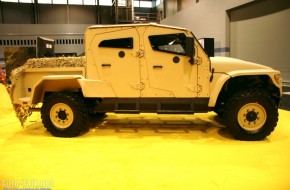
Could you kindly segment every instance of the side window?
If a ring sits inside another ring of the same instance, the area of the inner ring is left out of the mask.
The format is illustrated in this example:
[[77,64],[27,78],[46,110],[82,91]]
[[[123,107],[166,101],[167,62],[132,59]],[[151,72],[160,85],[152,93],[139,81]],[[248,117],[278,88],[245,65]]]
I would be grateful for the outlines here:
[[149,40],[153,49],[157,51],[160,51],[165,52],[178,54],[185,55],[186,36],[182,33],[179,33],[175,34],[171,34],[159,35],[155,35],[149,36]]
[[118,38],[120,39],[115,39],[105,40],[101,41],[98,47],[116,48],[120,48],[133,49],[133,38]]

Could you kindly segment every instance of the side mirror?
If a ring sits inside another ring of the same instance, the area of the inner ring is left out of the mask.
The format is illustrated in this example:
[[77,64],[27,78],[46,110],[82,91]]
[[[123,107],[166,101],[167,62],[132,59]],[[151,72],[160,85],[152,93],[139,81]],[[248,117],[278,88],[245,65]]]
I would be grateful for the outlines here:
[[190,63],[193,64],[194,62],[195,49],[194,46],[194,38],[192,37],[186,37],[186,51],[185,49],[186,53],[187,54],[185,55],[190,57]]

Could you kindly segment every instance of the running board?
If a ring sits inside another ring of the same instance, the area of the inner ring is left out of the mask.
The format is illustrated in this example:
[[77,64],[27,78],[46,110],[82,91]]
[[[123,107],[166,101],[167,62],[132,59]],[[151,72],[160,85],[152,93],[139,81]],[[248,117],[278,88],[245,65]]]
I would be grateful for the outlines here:
[[[155,113],[160,114],[194,114],[194,112],[193,111],[181,110],[157,110],[157,112]],[[141,111],[139,110],[116,110],[113,112],[118,113],[122,113],[137,114],[141,113]]]
[[160,114],[194,114],[194,112],[189,110],[190,111],[184,110],[157,110],[157,113]]

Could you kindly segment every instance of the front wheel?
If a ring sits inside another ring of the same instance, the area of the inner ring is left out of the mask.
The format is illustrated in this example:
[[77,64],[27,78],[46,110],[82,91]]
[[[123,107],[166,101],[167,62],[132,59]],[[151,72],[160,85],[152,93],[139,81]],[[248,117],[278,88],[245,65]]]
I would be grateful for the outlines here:
[[226,106],[225,111],[225,117],[227,125],[230,131],[235,138],[241,140],[249,140],[247,141],[256,140],[261,140],[267,137],[273,131],[277,124],[278,118],[278,107],[268,93],[260,89],[248,89],[239,92],[232,96],[229,100]]
[[86,107],[82,98],[77,95],[78,94],[67,92],[58,92],[46,97],[41,110],[41,117],[45,128],[53,135],[59,137],[73,137],[78,136],[81,132],[87,128],[87,124],[88,112]]

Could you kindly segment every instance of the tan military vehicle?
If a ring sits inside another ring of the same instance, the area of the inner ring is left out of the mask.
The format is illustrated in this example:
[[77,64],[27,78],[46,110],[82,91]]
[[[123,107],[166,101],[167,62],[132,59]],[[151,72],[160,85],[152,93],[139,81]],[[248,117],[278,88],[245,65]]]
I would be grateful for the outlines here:
[[278,107],[282,91],[280,77],[280,72],[268,67],[236,59],[223,57],[215,57],[209,58],[192,33],[186,29],[155,24],[132,24],[130,25],[118,25],[96,26],[89,27],[85,33],[85,57],[64,59],[65,64],[59,64],[61,58],[34,59],[28,61],[12,82],[14,87],[12,96],[13,102],[22,111],[33,109],[35,105],[42,103],[41,112],[41,117],[44,125],[52,135],[62,137],[71,137],[79,135],[88,125],[87,117],[90,111],[99,112],[133,113],[148,112],[156,113],[189,114],[214,111],[222,117],[235,138],[243,140],[262,140],[273,131],[278,121]]

